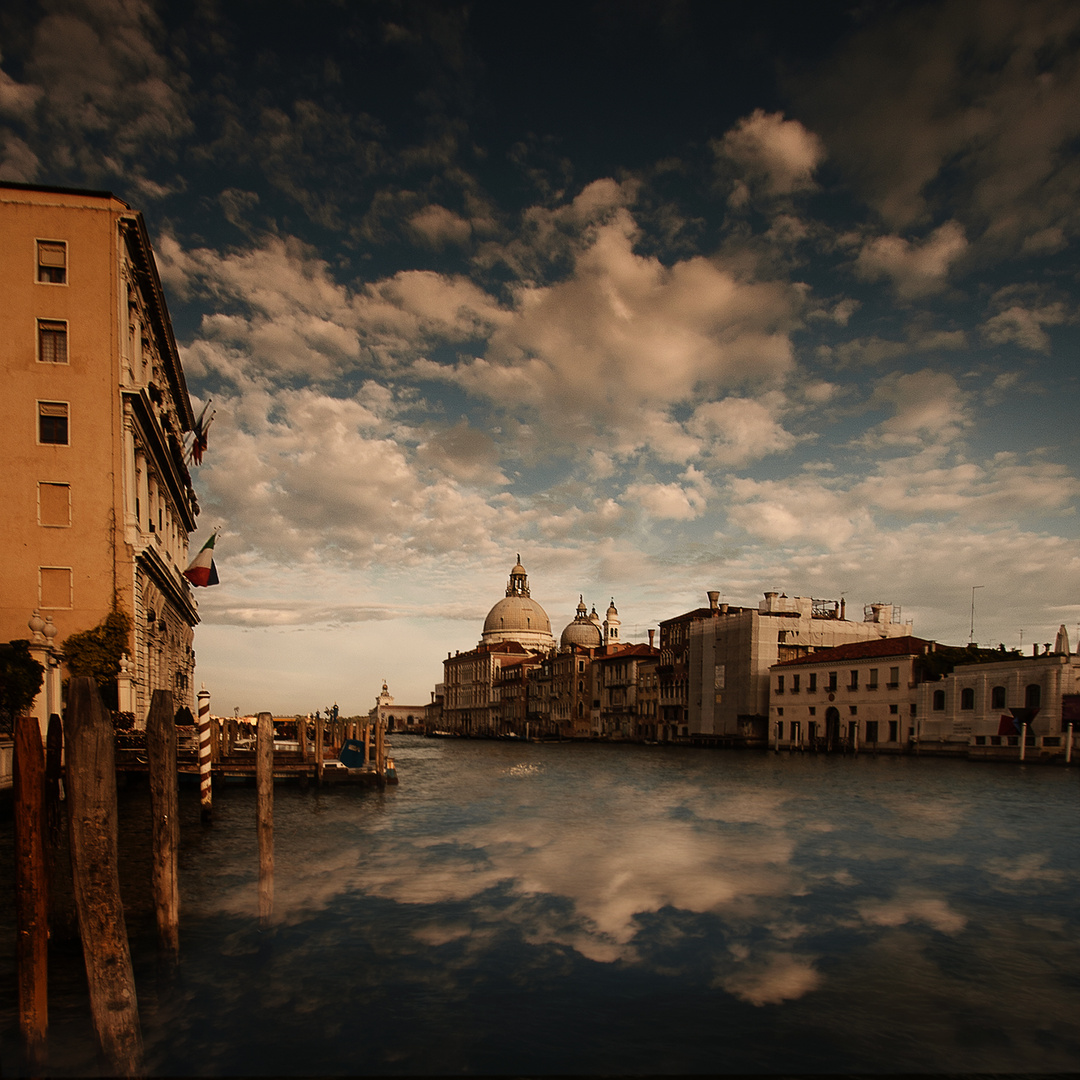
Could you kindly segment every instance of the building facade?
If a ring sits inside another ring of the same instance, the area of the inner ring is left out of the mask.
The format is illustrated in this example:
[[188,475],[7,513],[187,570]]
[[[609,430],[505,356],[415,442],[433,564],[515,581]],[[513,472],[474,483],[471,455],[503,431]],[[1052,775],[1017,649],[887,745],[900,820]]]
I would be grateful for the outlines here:
[[[199,616],[184,574],[198,507],[186,459],[185,438],[196,424],[143,216],[109,193],[0,183],[0,296],[0,365],[5,387],[0,399],[0,441],[6,466],[0,475],[0,552],[6,582],[0,601],[0,641],[31,637],[37,647],[60,653],[72,635],[99,626],[115,609],[124,612],[134,624],[112,706],[144,723],[154,689],[170,689],[178,706],[192,704],[193,634]],[[60,703],[55,688],[46,688],[55,700],[38,702],[36,710],[43,724]]]
[[375,706],[369,711],[369,721],[380,724],[387,733],[425,734],[429,709],[429,703],[418,705],[397,704],[393,696],[389,692],[387,684],[384,680],[380,693],[377,697]]
[[918,734],[918,688],[928,672],[920,659],[934,649],[934,643],[910,635],[853,643],[819,651],[774,665],[771,670],[769,741],[772,748],[785,749],[857,752],[860,747],[898,752],[912,745]]
[[757,608],[737,608],[716,604],[715,594],[710,594],[710,617],[689,622],[689,667],[688,738],[692,743],[765,746],[768,740],[770,668],[779,662],[847,643],[911,635],[911,624],[900,622],[892,605],[878,603],[865,607],[863,622],[846,619],[844,604],[767,592]]

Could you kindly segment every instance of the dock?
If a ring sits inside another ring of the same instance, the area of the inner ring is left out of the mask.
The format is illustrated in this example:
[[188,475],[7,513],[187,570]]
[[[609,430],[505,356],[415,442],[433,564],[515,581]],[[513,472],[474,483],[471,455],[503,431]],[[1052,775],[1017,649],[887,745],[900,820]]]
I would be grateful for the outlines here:
[[[274,719],[275,732],[272,773],[275,783],[283,782],[379,786],[398,783],[396,771],[384,730],[368,722],[348,721],[333,722],[291,717]],[[243,719],[212,717],[210,730],[211,776],[214,781],[229,784],[254,784],[256,776],[256,745],[249,724]],[[182,782],[199,783],[198,726],[177,725],[177,771]],[[138,733],[118,734],[115,767],[118,774],[141,773],[148,770],[148,757]],[[362,743],[362,764],[349,768],[337,757],[341,747],[351,742],[355,746]],[[315,723],[323,723],[322,739],[316,738]]]

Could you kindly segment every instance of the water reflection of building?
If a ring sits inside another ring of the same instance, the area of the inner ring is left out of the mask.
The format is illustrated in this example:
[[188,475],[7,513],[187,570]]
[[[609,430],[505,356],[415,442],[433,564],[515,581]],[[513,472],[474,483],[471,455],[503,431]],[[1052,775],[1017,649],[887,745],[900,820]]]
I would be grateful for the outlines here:
[[[109,193],[0,183],[0,295],[0,365],[5,389],[0,396],[0,442],[4,465],[0,482],[0,555],[5,571],[0,611],[0,641],[24,637],[33,611],[35,648],[64,647],[76,633],[103,626],[116,605],[134,622],[111,705],[143,723],[155,688],[172,690],[177,704],[192,704],[193,630],[199,617],[183,572],[198,508],[186,460],[184,438],[196,423],[143,215]],[[59,702],[39,703],[39,720],[47,709],[59,712]]]

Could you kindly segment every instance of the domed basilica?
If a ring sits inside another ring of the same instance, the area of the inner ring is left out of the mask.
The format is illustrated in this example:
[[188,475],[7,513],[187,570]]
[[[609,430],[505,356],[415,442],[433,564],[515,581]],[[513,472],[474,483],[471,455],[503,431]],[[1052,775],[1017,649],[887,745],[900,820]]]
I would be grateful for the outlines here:
[[498,601],[489,612],[484,624],[481,643],[490,645],[513,641],[533,651],[549,652],[555,645],[549,618],[543,608],[531,598],[526,571],[521,564],[519,554],[518,561],[512,569],[504,598]]
[[[485,620],[480,645],[495,646],[513,642],[532,652],[545,654],[557,649],[549,618],[541,605],[531,598],[527,574],[518,555],[516,565],[511,569],[505,596],[494,605]],[[581,598],[574,619],[563,630],[558,645],[559,651],[575,645],[595,649],[618,642],[620,624],[614,602],[608,607],[606,620],[602,623],[594,605],[590,614]]]

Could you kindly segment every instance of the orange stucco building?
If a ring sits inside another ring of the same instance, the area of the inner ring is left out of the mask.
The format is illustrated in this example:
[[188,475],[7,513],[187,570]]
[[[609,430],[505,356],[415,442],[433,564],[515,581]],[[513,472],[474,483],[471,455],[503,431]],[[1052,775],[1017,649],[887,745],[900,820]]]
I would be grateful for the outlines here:
[[[0,448],[4,465],[0,473],[0,567],[0,642],[29,637],[39,653],[50,644],[59,652],[70,635],[100,625],[117,603],[134,621],[129,653],[121,665],[117,706],[144,724],[153,689],[171,689],[177,707],[192,703],[193,631],[199,616],[183,573],[198,507],[185,457],[185,438],[195,420],[143,216],[110,193],[0,183],[0,376]],[[59,711],[59,669],[55,670],[35,708],[40,715]]]

